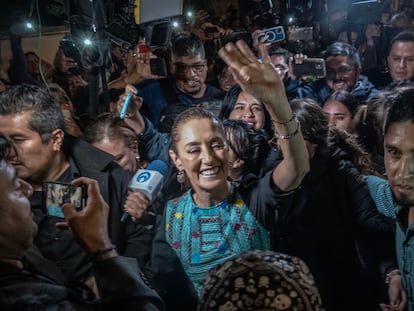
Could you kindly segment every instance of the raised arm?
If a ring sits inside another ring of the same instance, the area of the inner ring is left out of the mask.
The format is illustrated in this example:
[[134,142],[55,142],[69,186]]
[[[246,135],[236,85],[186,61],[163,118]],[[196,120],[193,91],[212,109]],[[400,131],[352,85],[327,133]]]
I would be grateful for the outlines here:
[[142,105],[142,99],[137,93],[137,89],[131,85],[127,85],[125,89],[125,93],[120,96],[117,107],[119,114],[121,111],[126,97],[129,92],[133,94],[126,114],[124,120],[135,132],[139,139],[140,144],[145,145],[145,160],[152,161],[158,159],[168,163],[171,161],[168,152],[170,145],[170,133],[162,133],[157,130],[151,122],[140,113],[140,109]]
[[238,41],[235,43],[229,43],[219,50],[219,55],[228,66],[242,89],[256,98],[264,104],[270,115],[278,142],[283,154],[283,160],[274,168],[272,177],[275,184],[279,189],[286,192],[297,188],[301,183],[303,178],[309,170],[309,158],[306,147],[300,128],[300,124],[294,116],[287,99],[284,86],[282,81],[272,65],[265,46],[262,44],[259,45],[259,54],[261,61],[253,53],[244,41]]
[[140,112],[141,106],[142,108],[143,99],[138,96],[138,90],[133,86],[128,83],[125,87],[125,93],[120,96],[117,105],[118,113],[120,113],[124,105],[126,97],[127,97],[128,93],[132,93],[132,94],[124,119],[125,122],[135,131],[136,135],[140,135],[145,129],[145,122],[143,117]]

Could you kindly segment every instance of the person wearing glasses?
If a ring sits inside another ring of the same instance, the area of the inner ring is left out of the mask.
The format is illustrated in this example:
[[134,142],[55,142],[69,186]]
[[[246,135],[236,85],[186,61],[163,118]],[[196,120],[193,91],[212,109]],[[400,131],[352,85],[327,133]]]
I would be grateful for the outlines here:
[[307,90],[302,97],[306,98],[311,98],[318,101],[321,106],[334,91],[347,91],[357,98],[358,104],[362,104],[363,103],[372,96],[379,92],[366,76],[361,75],[361,61],[357,49],[348,43],[339,42],[335,42],[329,45],[324,53],[324,57],[326,65],[326,76],[311,83],[311,91]]
[[206,83],[207,71],[208,70],[203,43],[189,33],[179,33],[173,38],[170,49],[171,57],[169,65],[171,76],[155,80],[147,80],[142,82],[136,86],[139,95],[143,100],[143,106],[141,111],[154,125],[158,129],[162,132],[170,132],[173,121],[178,114],[191,106],[201,106],[214,113],[218,113],[224,93],[223,91],[213,86]]
[[[282,77],[285,88],[286,94],[289,100],[300,97],[308,92],[310,88],[301,77],[296,77],[293,73],[292,63],[295,58],[291,52],[284,48],[277,46],[270,46],[268,50],[269,50],[269,55],[272,63],[279,75]],[[296,55],[300,57],[300,53]]]
[[34,243],[35,238],[42,227],[36,223],[32,212],[30,198],[34,195],[34,189],[30,184],[19,177],[18,171],[10,161],[15,157],[17,146],[0,133],[0,185],[2,192],[0,199],[0,211],[2,219],[0,226],[0,310],[70,310],[115,310],[121,306],[123,310],[165,310],[161,298],[149,285],[136,259],[120,256],[113,245],[108,233],[110,208],[104,199],[97,180],[81,177],[74,180],[72,185],[85,187],[88,194],[86,206],[81,212],[77,211],[74,204],[66,204],[60,209],[65,217],[65,223],[59,222],[60,230],[70,231],[82,249],[91,257],[91,261],[97,281],[98,290],[97,294],[80,282],[68,281],[55,264],[41,255]]

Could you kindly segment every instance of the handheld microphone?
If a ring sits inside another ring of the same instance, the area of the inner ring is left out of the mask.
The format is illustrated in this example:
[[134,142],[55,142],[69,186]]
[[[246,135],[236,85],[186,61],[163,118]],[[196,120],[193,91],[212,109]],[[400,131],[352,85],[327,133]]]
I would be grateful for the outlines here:
[[[135,174],[131,180],[128,187],[131,191],[138,192],[142,192],[149,200],[151,202],[155,199],[161,190],[164,182],[164,178],[167,174],[168,170],[167,164],[161,160],[155,160],[150,163],[146,169],[139,169]],[[129,214],[125,211],[121,218],[121,222],[126,222],[129,216]]]
[[124,119],[125,116],[132,96],[132,92],[129,92],[126,97],[124,101],[124,104],[121,110],[120,115],[120,119]]

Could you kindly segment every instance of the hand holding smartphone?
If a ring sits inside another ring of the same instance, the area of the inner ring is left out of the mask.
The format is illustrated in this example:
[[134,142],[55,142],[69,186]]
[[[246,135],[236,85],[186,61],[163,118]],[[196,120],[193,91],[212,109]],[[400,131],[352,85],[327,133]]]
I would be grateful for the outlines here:
[[71,203],[75,205],[78,211],[83,209],[85,205],[86,201],[86,193],[85,189],[81,186],[77,187],[70,184],[57,182],[43,182],[43,204],[47,211],[48,215],[60,218],[65,218],[62,211],[62,206],[66,203]]
[[302,76],[313,76],[317,78],[322,78],[326,76],[326,68],[324,59],[320,58],[305,58],[301,64],[294,63],[292,64],[293,74],[298,78]]
[[[283,26],[277,26],[272,28],[264,29],[260,32],[262,33],[258,36],[258,41],[267,44],[269,44],[277,42],[284,41],[286,37],[285,32]],[[262,39],[265,38],[264,40]]]
[[[97,181],[86,177],[80,177],[72,181],[72,184],[56,183],[45,183],[45,205],[47,201],[47,191],[51,184],[58,184],[58,189],[65,193],[71,194],[75,205],[77,205],[76,201],[79,194],[82,190],[82,194],[84,204],[80,204],[75,210],[73,207],[65,206],[64,211],[66,216],[64,220],[57,222],[56,226],[61,229],[70,229],[74,237],[89,254],[97,256],[103,251],[113,257],[117,256],[116,252],[112,251],[116,248],[111,242],[108,232],[108,223],[109,207],[101,195]],[[79,212],[80,208],[83,211]]]

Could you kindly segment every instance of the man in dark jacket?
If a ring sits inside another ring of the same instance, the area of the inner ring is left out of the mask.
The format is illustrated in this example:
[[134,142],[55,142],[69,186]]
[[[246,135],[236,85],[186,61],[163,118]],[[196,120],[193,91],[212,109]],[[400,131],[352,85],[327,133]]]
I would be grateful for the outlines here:
[[55,263],[68,278],[80,281],[92,278],[92,267],[89,256],[74,240],[71,231],[57,229],[55,224],[63,220],[49,214],[43,202],[42,182],[48,181],[69,183],[77,177],[89,177],[97,180],[104,199],[111,208],[109,213],[108,228],[111,239],[116,245],[119,252],[123,255],[137,258],[141,261],[152,238],[152,234],[144,226],[136,225],[132,222],[122,223],[120,221],[123,211],[123,205],[128,189],[129,175],[125,172],[113,160],[112,156],[82,141],[64,134],[64,120],[59,105],[48,92],[36,86],[23,84],[14,87],[3,94],[0,100],[0,133],[16,145],[16,154],[11,160],[11,164],[15,167],[18,177],[26,181],[33,187],[34,193],[30,200],[35,220],[39,227],[35,242],[44,256]]
[[360,103],[364,103],[370,97],[378,93],[378,91],[373,84],[369,81],[367,77],[361,75],[361,61],[357,50],[352,46],[346,43],[336,42],[328,46],[324,54],[324,58],[326,63],[326,78],[319,79],[310,84],[311,88],[309,91],[307,88],[301,97],[315,99],[321,106],[333,92],[341,90],[347,91],[354,95]]
[[162,310],[163,306],[161,300],[155,291],[149,287],[135,260],[128,260],[119,256],[114,248],[108,235],[108,216],[109,208],[100,194],[97,181],[86,178],[79,178],[74,182],[76,186],[85,186],[88,194],[88,200],[85,207],[81,212],[77,212],[73,204],[64,205],[62,209],[70,228],[77,240],[81,242],[86,252],[92,256],[96,279],[101,297],[100,301],[96,300],[91,291],[79,286],[65,284],[65,279],[59,272],[54,265],[40,256],[32,244],[37,231],[37,225],[33,219],[28,198],[32,194],[33,190],[29,184],[17,177],[15,169],[6,160],[12,151],[11,145],[4,137],[0,135],[0,186],[2,193],[0,200],[0,213],[2,220],[0,228],[0,309],[7,310],[110,310],[122,306],[122,310]]
[[172,124],[178,113],[193,105],[204,107],[214,113],[218,114],[224,93],[215,87],[206,83],[207,73],[208,69],[204,46],[198,39],[190,34],[178,34],[172,41],[170,70],[172,74],[172,78],[166,78],[155,80],[147,80],[137,85],[138,93],[143,99],[142,113],[153,123],[156,128],[163,132],[170,132]]

